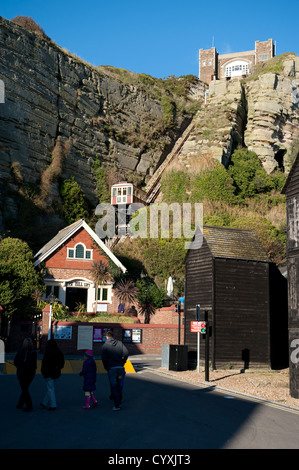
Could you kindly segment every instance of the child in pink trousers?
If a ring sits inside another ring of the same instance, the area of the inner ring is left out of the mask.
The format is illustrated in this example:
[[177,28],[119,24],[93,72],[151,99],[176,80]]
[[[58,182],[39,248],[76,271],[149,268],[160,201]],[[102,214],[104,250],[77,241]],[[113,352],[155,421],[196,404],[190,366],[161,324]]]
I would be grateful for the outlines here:
[[84,407],[83,405],[83,409],[88,409],[96,407],[98,403],[93,393],[96,389],[96,373],[97,375],[96,365],[95,361],[93,357],[93,353],[91,350],[87,350],[84,354],[85,358],[80,376],[84,377],[83,389],[85,393],[86,402]]

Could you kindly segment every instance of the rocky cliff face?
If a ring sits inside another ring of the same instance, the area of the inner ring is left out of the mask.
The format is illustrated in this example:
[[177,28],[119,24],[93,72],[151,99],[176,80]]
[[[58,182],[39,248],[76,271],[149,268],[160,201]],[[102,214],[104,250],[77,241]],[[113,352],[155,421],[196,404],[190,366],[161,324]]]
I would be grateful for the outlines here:
[[[53,43],[25,30],[12,22],[0,18],[0,78],[5,84],[5,103],[0,105],[0,179],[2,187],[2,210],[13,209],[12,199],[7,205],[8,199],[3,197],[4,187],[14,189],[15,181],[12,182],[12,170],[17,171],[20,179],[31,185],[39,184],[43,174],[53,162],[53,151],[60,145],[61,151],[58,176],[62,178],[69,178],[72,174],[94,206],[98,201],[96,191],[96,180],[93,169],[95,162],[108,165],[120,171],[121,176],[141,181],[150,175],[174,144],[176,140],[191,120],[192,114],[185,113],[177,117],[170,127],[165,126],[162,102],[150,92],[150,87],[138,87],[133,81],[124,83],[104,67],[97,68],[85,63]],[[59,198],[57,187],[57,178],[53,178],[50,197]],[[199,89],[194,88],[195,98],[203,97],[203,84],[199,84]],[[69,145],[64,148],[65,141]]]
[[[5,102],[0,104],[0,233],[8,229],[5,220],[19,221],[21,213],[30,212],[30,205],[35,204],[41,192],[41,184],[45,186],[46,213],[51,212],[51,228],[55,217],[55,205],[61,201],[57,181],[74,176],[92,207],[98,203],[96,167],[105,166],[115,178],[125,178],[139,185],[147,183],[192,121],[192,130],[170,163],[190,171],[194,171],[201,157],[213,157],[227,165],[234,148],[241,144],[256,152],[269,174],[278,167],[288,172],[291,166],[290,151],[293,142],[298,136],[299,106],[299,58],[294,54],[286,54],[245,80],[221,80],[210,83],[207,103],[199,109],[204,99],[205,85],[198,81],[189,91],[188,99],[194,109],[175,105],[171,92],[159,89],[154,84],[155,79],[108,67],[94,67],[65,51],[48,39],[39,37],[0,17],[0,78],[5,86]],[[34,221],[35,232],[39,232],[38,223],[45,225],[40,213]],[[21,219],[21,228],[12,234],[24,237],[24,223]],[[48,240],[51,233],[45,229],[45,239],[41,243]],[[35,203],[29,196],[35,192]],[[199,110],[194,117],[195,108]]]
[[270,173],[278,168],[288,173],[292,165],[291,147],[294,141],[298,139],[299,131],[299,58],[294,54],[286,54],[274,59],[270,63],[247,79],[241,80],[219,80],[209,83],[209,96],[205,104],[195,117],[193,121],[196,125],[173,164],[190,171],[200,164],[201,157],[214,157],[226,166],[229,161],[233,149],[240,145],[244,145],[257,154],[266,171]]
[[267,172],[270,173],[278,167],[288,173],[292,165],[290,158],[290,149],[293,142],[299,135],[299,57],[293,54],[281,58],[281,71],[277,73],[270,70],[255,77],[251,80],[246,81],[244,85],[246,92],[248,108],[247,124],[245,134],[245,143],[249,149],[256,152]]

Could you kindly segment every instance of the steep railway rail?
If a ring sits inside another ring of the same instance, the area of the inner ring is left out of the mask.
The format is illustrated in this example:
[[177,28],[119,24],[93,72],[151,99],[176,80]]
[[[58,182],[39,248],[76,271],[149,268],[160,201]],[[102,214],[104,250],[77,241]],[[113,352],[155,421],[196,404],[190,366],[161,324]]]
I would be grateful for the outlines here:
[[177,156],[178,156],[184,144],[194,129],[196,124],[192,121],[186,129],[182,135],[175,144],[173,148],[164,161],[159,167],[153,175],[149,181],[145,189],[146,197],[146,203],[149,204],[155,201],[159,194],[161,189],[161,180],[163,173],[173,160]]
[[144,190],[139,190],[138,188],[134,187],[132,183],[124,182],[120,182],[112,186],[111,191],[111,204],[116,208],[117,222],[117,234],[115,234],[113,238],[106,240],[106,244],[112,251],[125,237],[121,233],[122,230],[128,222],[120,221],[118,210],[118,204],[127,206],[133,203],[140,202],[143,204],[151,204],[155,202],[161,191],[161,181],[163,173],[166,169],[180,153],[184,144],[187,140],[195,128],[196,125],[193,120],[185,130],[163,162],[154,173]]

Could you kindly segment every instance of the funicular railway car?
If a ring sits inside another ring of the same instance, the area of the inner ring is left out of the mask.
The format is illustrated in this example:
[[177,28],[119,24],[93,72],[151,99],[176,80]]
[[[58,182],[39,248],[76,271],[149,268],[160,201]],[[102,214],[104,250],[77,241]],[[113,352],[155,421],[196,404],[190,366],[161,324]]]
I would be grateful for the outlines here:
[[121,182],[116,184],[112,185],[111,190],[111,203],[116,209],[116,225],[118,236],[125,236],[130,223],[130,215],[128,214],[127,207],[128,206],[135,203],[139,203],[146,204],[146,193],[138,188],[134,188],[132,183],[125,182]]
[[111,205],[125,204],[125,205],[134,203],[133,202],[133,185],[132,183],[124,182],[119,182],[121,183],[114,184],[111,188]]
[[132,183],[125,182],[122,182],[112,185],[111,190],[111,205],[128,205],[134,203],[144,203],[145,205],[146,199],[146,193],[140,189],[134,187]]

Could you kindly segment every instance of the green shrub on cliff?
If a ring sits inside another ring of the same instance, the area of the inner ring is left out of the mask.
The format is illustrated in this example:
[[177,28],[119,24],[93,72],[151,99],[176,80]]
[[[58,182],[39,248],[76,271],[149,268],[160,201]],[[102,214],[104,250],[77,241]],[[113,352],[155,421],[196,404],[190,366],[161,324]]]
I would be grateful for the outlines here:
[[233,178],[235,189],[235,193],[239,200],[245,199],[247,197],[252,197],[259,193],[266,192],[275,188],[270,176],[266,173],[261,164],[257,155],[253,152],[246,149],[241,149],[234,152],[231,158],[230,164],[228,168],[228,174]]
[[192,174],[181,170],[173,170],[164,174],[162,178],[161,185],[163,196],[163,201],[170,203],[175,202],[183,203],[184,202],[189,202],[193,203],[197,202],[201,202],[206,198],[212,201],[219,200],[223,200],[234,204],[236,198],[234,194],[235,189],[233,184],[233,180],[222,165],[220,164],[211,169]]
[[212,201],[225,201],[234,204],[235,200],[233,180],[222,165],[210,170],[206,170],[194,175],[190,178],[191,186],[191,191],[190,202],[195,202],[202,201],[206,198]]
[[63,203],[62,208],[62,212],[65,219],[68,224],[72,223],[79,219],[88,217],[88,213],[86,205],[83,191],[79,185],[76,181],[72,175],[70,178],[62,181],[60,185],[60,193]]

